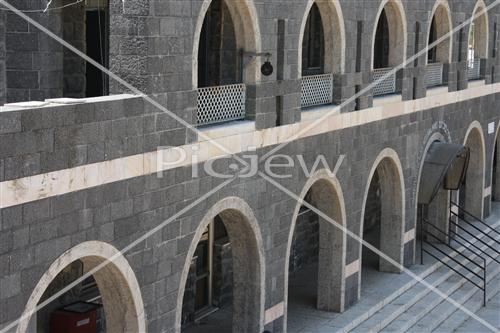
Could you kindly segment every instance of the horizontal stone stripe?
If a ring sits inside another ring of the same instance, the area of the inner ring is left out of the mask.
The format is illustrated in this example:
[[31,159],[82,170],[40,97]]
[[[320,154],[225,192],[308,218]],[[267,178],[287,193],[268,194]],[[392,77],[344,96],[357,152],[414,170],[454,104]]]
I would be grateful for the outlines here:
[[[157,167],[158,152],[152,152],[51,172],[4,182],[0,183],[0,207],[8,207],[89,188],[153,173],[185,166],[236,153],[245,152],[252,148],[268,147],[289,141],[294,134],[302,133],[297,139],[304,138],[395,117],[422,111],[436,107],[460,102],[479,97],[497,93],[500,89],[500,83],[476,86],[461,91],[429,96],[421,99],[387,104],[349,113],[340,113],[339,106],[324,107],[316,111],[304,112],[302,121],[295,124],[255,131],[253,123],[244,122],[240,125],[233,124],[216,126],[205,129],[204,133],[211,141],[201,141],[180,147],[187,153],[187,158],[180,163],[163,164]],[[164,160],[175,160],[178,154],[175,149],[169,149],[163,153]],[[333,113],[316,125],[303,133],[302,132],[316,120],[329,112]],[[225,151],[213,144],[218,143],[227,150]],[[197,153],[196,160],[192,159],[193,152]]]
[[284,314],[284,304],[285,303],[281,302],[277,304],[270,308],[265,311],[265,322],[264,324],[266,325],[283,316]]
[[415,229],[412,229],[408,231],[404,234],[404,244],[405,244],[414,240],[415,238]]
[[357,260],[356,260],[347,265],[345,269],[345,277],[347,278],[353,275],[359,271],[360,263],[359,259]]

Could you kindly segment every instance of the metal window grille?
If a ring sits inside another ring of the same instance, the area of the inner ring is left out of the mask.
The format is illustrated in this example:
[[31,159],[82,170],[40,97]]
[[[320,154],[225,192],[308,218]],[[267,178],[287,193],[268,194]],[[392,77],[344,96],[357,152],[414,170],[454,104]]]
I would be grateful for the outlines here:
[[[387,77],[383,80],[374,85],[373,91],[373,95],[376,96],[387,94],[396,93],[396,73],[394,72]],[[374,69],[373,74],[373,82],[374,82],[393,70],[393,68],[384,68],[382,69]]]
[[324,74],[322,75],[317,75],[307,76],[303,77],[301,85],[302,89],[301,98],[301,107],[304,108],[319,105],[331,104],[333,99],[332,91],[333,87],[333,74]]
[[475,58],[474,60],[469,62],[468,73],[468,79],[471,80],[476,80],[481,78],[481,72],[480,74],[481,66],[481,59],[479,58]]
[[245,119],[245,113],[246,88],[245,84],[235,84],[231,85],[218,86],[198,89],[198,102],[197,123],[201,125],[223,122],[232,120]]
[[439,86],[443,84],[443,64],[439,63],[432,63],[427,65],[426,70],[426,76],[425,78],[427,87]]

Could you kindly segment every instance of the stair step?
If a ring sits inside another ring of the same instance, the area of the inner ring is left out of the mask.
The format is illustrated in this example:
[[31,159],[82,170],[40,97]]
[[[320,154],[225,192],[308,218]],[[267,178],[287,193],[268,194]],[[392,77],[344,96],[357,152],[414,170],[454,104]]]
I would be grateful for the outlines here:
[[[427,303],[429,304],[428,308],[418,315],[418,319],[415,319],[410,322],[404,327],[404,331],[417,332],[432,332],[436,327],[450,316],[454,311],[459,311],[464,314],[462,310],[458,309],[447,301],[439,298]],[[465,282],[452,288],[447,294],[450,294],[450,298],[462,305],[471,299],[476,294],[481,295],[479,305],[482,305],[482,291],[478,289],[469,283]],[[489,288],[494,287],[491,283],[492,279],[496,282],[494,278],[498,276],[500,270],[496,269],[490,276]],[[475,310],[469,309],[473,312]],[[451,290],[455,290],[452,293]]]
[[[459,309],[455,309],[449,314],[450,315],[438,324],[432,331],[442,333],[452,332],[468,319],[472,318]],[[476,291],[473,296],[468,299],[463,305],[467,309],[474,313],[478,311],[482,308],[483,304],[483,296],[482,291]],[[488,302],[500,292],[500,276],[499,271],[487,285],[486,301]]]
[[[392,322],[383,329],[382,332],[406,331],[415,332],[429,332],[455,311],[455,307],[447,301],[443,299],[438,295],[431,291],[417,303],[400,316],[397,321]],[[450,297],[458,303],[461,304],[469,299],[477,292],[483,293],[464,279],[457,282],[453,279],[449,279],[435,288],[437,289]],[[499,271],[497,270],[490,276],[490,280],[498,275]]]
[[[439,305],[444,300],[419,282],[394,297],[391,301],[387,302],[375,314],[371,311],[367,316],[363,316],[363,321],[356,320],[348,327],[343,327],[343,332],[378,332],[382,330],[385,332],[400,332],[408,329],[415,324],[433,308]],[[464,301],[471,297],[465,291],[459,290],[468,282],[442,264],[441,267],[435,269],[424,278],[426,282],[436,287],[437,289],[446,294],[454,293],[458,296],[463,293]],[[474,294],[477,289],[469,283]],[[459,262],[467,262],[464,259]],[[487,248],[484,245],[480,248]],[[498,223],[493,226],[497,227]]]

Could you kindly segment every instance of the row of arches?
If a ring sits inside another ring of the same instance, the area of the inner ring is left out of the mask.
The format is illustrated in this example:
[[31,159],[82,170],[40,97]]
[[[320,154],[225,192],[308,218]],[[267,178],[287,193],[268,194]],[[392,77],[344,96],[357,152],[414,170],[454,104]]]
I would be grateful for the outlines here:
[[[205,0],[195,30],[193,53],[193,88],[244,82],[253,83],[260,79],[259,63],[260,59],[241,54],[240,50],[254,54],[261,51],[262,44],[255,6],[250,0],[236,2],[224,0]],[[307,4],[300,28],[299,45],[298,71],[299,77],[326,73],[341,73],[345,71],[346,32],[341,6],[337,0],[322,1],[310,0]],[[376,15],[372,38],[371,69],[394,67],[404,62],[407,58],[408,28],[405,8],[400,0],[382,0]],[[437,45],[429,49],[426,59],[428,63],[438,62],[445,63],[451,62],[453,38],[449,35],[454,27],[449,4],[446,0],[437,0],[428,19],[428,26],[426,30],[427,46],[439,41]],[[473,22],[469,26],[469,58],[487,58],[489,34],[487,7],[483,1],[478,0],[473,12]]]
[[[286,324],[286,316],[306,307],[329,311],[343,311],[346,306],[346,279],[357,272],[359,297],[363,286],[364,272],[400,272],[404,263],[404,247],[411,240],[416,247],[415,237],[407,239],[408,229],[405,214],[405,180],[402,164],[396,152],[387,147],[375,159],[368,175],[363,197],[360,225],[356,233],[364,240],[387,255],[401,266],[395,266],[382,258],[372,255],[359,242],[357,269],[347,269],[346,255],[347,235],[330,223],[330,219],[346,227],[347,215],[341,182],[323,169],[306,180],[299,197],[323,213],[320,217],[303,204],[297,203],[294,210],[286,247],[284,278],[284,315]],[[217,203],[205,214],[192,239],[181,274],[175,310],[176,331],[181,331],[184,316],[187,287],[193,267],[193,258],[203,258],[200,248],[207,230],[216,223],[230,243],[230,283],[232,291],[229,297],[228,313],[233,320],[220,321],[213,326],[200,327],[205,330],[253,332],[262,331],[264,324],[266,281],[265,247],[259,224],[249,205],[240,198],[230,197]],[[101,242],[91,241],[79,245],[67,251],[54,262],[40,280],[31,295],[17,331],[23,333],[33,328],[32,310],[51,295],[47,292],[54,288],[54,281],[70,266],[76,262],[82,267],[82,272],[87,272],[112,257],[114,261],[93,275],[104,306],[106,328],[112,331],[145,331],[147,327],[140,286],[126,258],[110,245]],[[464,187],[460,191],[460,200],[465,208],[477,216],[483,216],[485,195],[484,191],[486,163],[486,144],[481,124],[476,121],[468,127],[463,144],[470,149],[472,163],[468,170]],[[449,215],[449,193],[443,192],[425,214],[445,230]],[[500,200],[500,174],[498,170],[500,139],[498,127],[491,159],[492,181],[492,200]],[[420,156],[420,171],[426,156],[433,142],[452,142],[445,125],[437,125],[426,139],[426,144]],[[301,248],[295,248],[302,229],[317,247],[306,252],[312,259],[300,255]],[[420,172],[415,182],[416,194],[420,185]],[[300,279],[301,274],[307,276],[308,284],[303,284]],[[287,324],[294,326],[292,314]],[[192,332],[189,325],[183,331]],[[415,214],[420,211],[415,205]]]

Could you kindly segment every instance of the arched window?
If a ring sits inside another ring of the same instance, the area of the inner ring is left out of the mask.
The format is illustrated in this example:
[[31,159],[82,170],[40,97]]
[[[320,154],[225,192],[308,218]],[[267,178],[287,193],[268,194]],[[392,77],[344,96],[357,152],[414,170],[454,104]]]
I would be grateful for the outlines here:
[[238,55],[237,44],[234,24],[229,9],[224,0],[214,0],[211,4],[205,16],[200,38],[200,44],[198,54],[198,88],[241,83],[242,79],[238,67]]
[[343,72],[345,48],[345,37],[343,20],[340,6],[336,0],[324,1],[326,0],[317,1],[309,0],[308,7],[303,18],[299,42],[301,46],[299,49],[299,74],[302,78],[302,87],[301,106],[305,108],[318,105],[331,104],[334,99],[333,90],[333,74]]
[[313,3],[306,24],[302,48],[302,76],[323,74],[324,70],[325,56],[325,49],[323,25],[319,9],[317,5]]
[[202,4],[195,30],[192,61],[193,88],[198,90],[198,101],[197,124],[202,125],[244,119],[246,115],[246,83],[256,83],[260,77],[260,66],[261,58],[257,55],[260,51],[260,35],[256,17],[255,8],[244,1],[222,0],[204,0]]
[[396,74],[393,70],[393,68],[402,64],[405,59],[407,40],[406,18],[401,2],[394,0],[387,0],[382,2],[378,15],[375,21],[372,44],[372,58],[373,80],[376,83],[373,89],[373,96],[396,93],[402,89],[396,86]]
[[[429,39],[428,44],[431,45],[438,39],[436,27],[436,21],[435,17],[433,17],[430,29]],[[433,63],[437,62],[437,47],[433,47],[428,49],[428,63]]]
[[428,87],[435,86],[439,86],[444,83],[443,76],[443,64],[450,62],[451,56],[451,39],[449,35],[452,28],[449,6],[445,0],[440,0],[436,5],[436,6],[432,13],[432,17],[428,32],[428,48],[426,75],[426,83]]
[[474,19],[469,29],[468,48],[468,65],[469,69],[468,76],[470,80],[481,79],[481,59],[485,59],[488,58],[488,20],[486,8],[483,1],[479,1],[477,4],[473,14]]
[[374,55],[374,69],[385,68],[389,67],[390,38],[390,34],[389,25],[385,9],[384,9],[381,14],[378,22],[375,40]]

